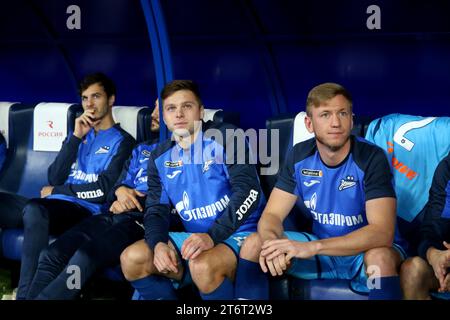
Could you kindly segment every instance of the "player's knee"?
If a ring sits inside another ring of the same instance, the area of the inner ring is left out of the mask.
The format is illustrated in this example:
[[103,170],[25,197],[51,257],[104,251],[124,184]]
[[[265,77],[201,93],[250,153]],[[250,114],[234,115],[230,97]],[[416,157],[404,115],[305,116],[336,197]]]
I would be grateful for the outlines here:
[[403,287],[404,286],[410,287],[414,285],[418,285],[422,282],[425,275],[428,267],[428,263],[420,257],[412,257],[403,262],[401,266],[400,276]]
[[43,222],[47,221],[48,217],[47,210],[40,204],[39,199],[33,199],[28,202],[23,211],[23,222],[25,227],[30,226],[35,227],[33,226],[39,225]]
[[213,263],[213,262],[208,255],[203,254],[194,259],[189,260],[189,266],[192,278],[195,279],[211,279],[215,273],[216,269]]
[[371,269],[375,268],[380,274],[380,276],[390,276],[398,274],[398,268],[401,259],[399,253],[395,249],[386,247],[380,247],[378,248],[374,248],[369,250],[365,253],[364,258],[366,268]]
[[258,233],[254,233],[252,234],[246,238],[240,250],[240,257],[247,260],[252,261],[257,261],[259,256],[262,244],[259,236]]
[[71,264],[81,267],[89,266],[91,268],[95,268],[96,262],[97,262],[96,257],[96,255],[87,247],[80,247],[74,254],[70,261]]
[[189,260],[189,266],[191,274],[193,281],[200,291],[205,293],[210,292],[216,288],[224,278],[226,271],[222,270],[221,266],[217,264],[217,259],[209,255],[201,255],[193,260]]
[[61,253],[58,249],[51,245],[49,245],[49,246],[42,250],[39,256],[39,264],[50,264],[57,260],[59,260],[58,258],[61,254]]
[[[121,254],[120,257],[121,268],[124,275],[126,279],[130,281],[135,280],[141,276],[144,272],[144,269],[148,269],[146,265],[150,260],[151,258],[149,254],[139,246],[131,245],[124,250]],[[151,270],[147,273],[151,274]]]

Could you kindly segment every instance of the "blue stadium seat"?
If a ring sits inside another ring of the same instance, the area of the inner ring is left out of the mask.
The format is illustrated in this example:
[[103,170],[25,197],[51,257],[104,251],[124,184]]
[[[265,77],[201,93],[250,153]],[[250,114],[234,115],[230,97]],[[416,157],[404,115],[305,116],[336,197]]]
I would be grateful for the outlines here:
[[[34,111],[36,106],[32,105],[14,104],[9,108],[9,142],[8,155],[5,164],[5,170],[2,170],[0,176],[0,191],[15,193],[28,198],[39,197],[42,186],[47,185],[47,169],[55,157],[58,152],[44,151],[35,151],[33,147],[33,125]],[[19,229],[9,229],[1,231],[1,239],[3,256],[12,260],[20,260],[23,237],[23,230]],[[67,112],[67,128],[68,132],[73,131],[75,118],[82,110],[81,106],[76,104],[64,105],[68,107]]]
[[223,122],[232,124],[238,127],[240,127],[240,114],[237,112],[232,112],[224,111],[221,109],[217,109],[205,108],[204,111],[204,121],[212,121],[218,123],[223,123]]
[[[1,237],[1,244],[3,252],[3,256],[8,259],[17,261],[21,261],[21,255],[24,235],[23,234],[23,229],[7,229],[2,232]],[[49,244],[53,242],[56,238],[50,235]]]
[[291,298],[297,300],[368,300],[368,295],[355,292],[350,288],[348,280],[338,279],[327,279],[307,280],[292,278],[290,281]]
[[0,191],[16,193],[18,192],[26,161],[27,150],[29,146],[32,133],[32,125],[33,105],[25,105],[17,103],[10,107],[8,116],[9,130],[8,137],[9,141],[9,145],[7,153],[7,157],[2,170],[0,173]]
[[[30,198],[35,197],[39,197],[42,186],[47,185],[47,169],[56,156],[57,152],[37,151],[33,150],[33,114],[35,106],[31,105],[15,104],[9,109],[9,147],[6,161],[0,175],[0,191],[15,193]],[[77,112],[81,111],[81,106],[73,104],[69,108],[67,114],[67,127],[69,131],[73,131],[74,122]]]
[[151,131],[151,116],[153,109],[146,106],[113,106],[113,117],[116,123],[120,123],[121,127],[129,133],[135,138],[138,143],[148,140],[153,139],[154,135]]

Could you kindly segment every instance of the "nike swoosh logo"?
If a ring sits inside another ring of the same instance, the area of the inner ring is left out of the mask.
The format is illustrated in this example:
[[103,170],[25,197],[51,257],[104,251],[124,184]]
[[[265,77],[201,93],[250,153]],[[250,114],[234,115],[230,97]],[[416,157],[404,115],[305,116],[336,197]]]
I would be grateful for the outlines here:
[[315,184],[320,183],[320,181],[318,180],[312,180],[308,182],[306,181],[303,182],[303,183],[306,187],[310,187],[314,185]]
[[182,172],[181,170],[178,170],[174,171],[170,176],[168,173],[167,177],[170,179],[172,179]]

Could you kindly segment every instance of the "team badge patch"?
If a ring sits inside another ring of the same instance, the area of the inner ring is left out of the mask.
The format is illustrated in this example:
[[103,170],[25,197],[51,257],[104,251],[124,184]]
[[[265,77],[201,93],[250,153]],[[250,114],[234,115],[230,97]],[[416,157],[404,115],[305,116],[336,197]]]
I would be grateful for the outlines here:
[[344,179],[341,179],[341,182],[338,188],[339,191],[343,191],[344,190],[352,187],[356,185],[357,183],[357,182],[353,176],[348,176]]
[[110,147],[108,146],[103,146],[99,148],[95,153],[96,154],[105,154],[109,153]]
[[209,170],[211,165],[214,163],[214,159],[212,159],[205,161],[205,162],[202,169],[202,173],[204,173]]

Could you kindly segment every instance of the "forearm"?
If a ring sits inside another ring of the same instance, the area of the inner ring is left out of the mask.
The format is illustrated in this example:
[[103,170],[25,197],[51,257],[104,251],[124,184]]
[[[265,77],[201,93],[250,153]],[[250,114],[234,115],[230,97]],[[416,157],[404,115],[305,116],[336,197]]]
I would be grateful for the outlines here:
[[278,239],[282,237],[284,230],[283,226],[282,221],[279,217],[273,214],[266,212],[265,211],[259,222],[257,231],[263,241],[271,239]]
[[344,236],[330,238],[314,241],[316,244],[317,254],[321,255],[338,256],[347,256],[356,255],[374,248],[381,247],[392,247],[393,233],[391,233],[371,225],[367,225]]
[[154,250],[155,246],[160,242],[167,243],[169,239],[169,219],[170,209],[168,205],[159,204],[151,207],[147,207],[144,216],[145,240],[149,247]]
[[49,166],[48,171],[48,180],[51,186],[62,185],[66,180],[70,172],[72,164],[76,161],[79,144],[81,143],[81,139],[79,139],[72,135],[68,139],[63,145],[60,151],[56,157],[53,163]]
[[440,251],[440,250],[437,249],[433,247],[429,247],[426,251],[426,259],[428,263],[433,264],[433,263],[436,257],[437,258]]

